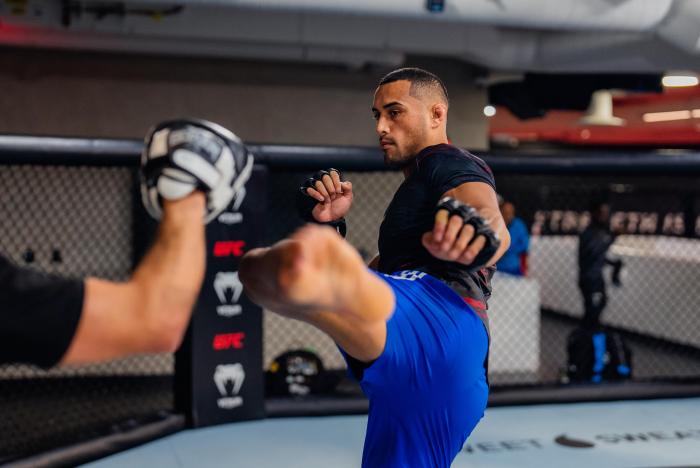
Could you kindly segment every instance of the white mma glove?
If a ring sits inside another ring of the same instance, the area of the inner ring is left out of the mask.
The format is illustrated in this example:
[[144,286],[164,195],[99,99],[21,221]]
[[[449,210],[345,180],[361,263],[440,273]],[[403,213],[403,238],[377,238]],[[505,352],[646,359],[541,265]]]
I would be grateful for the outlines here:
[[159,220],[162,215],[161,199],[174,200],[182,198],[197,190],[204,192],[207,199],[205,222],[209,222],[225,209],[244,186],[252,173],[253,157],[238,137],[228,130],[216,124],[204,120],[184,119],[163,122],[152,129],[147,135],[141,161],[141,189],[143,204],[150,215]]

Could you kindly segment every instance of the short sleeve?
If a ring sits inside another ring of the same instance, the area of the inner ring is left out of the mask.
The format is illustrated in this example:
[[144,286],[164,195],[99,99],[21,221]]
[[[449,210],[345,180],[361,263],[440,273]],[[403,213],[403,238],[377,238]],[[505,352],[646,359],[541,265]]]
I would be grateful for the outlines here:
[[455,149],[455,151],[437,152],[426,156],[420,162],[421,170],[424,174],[429,187],[440,196],[446,192],[468,182],[484,182],[496,190],[493,174],[485,162],[473,155]]
[[43,367],[51,367],[59,362],[69,347],[78,325],[82,310],[84,295],[84,285],[83,281],[60,278],[17,267],[0,256],[0,363],[24,363],[33,364]]

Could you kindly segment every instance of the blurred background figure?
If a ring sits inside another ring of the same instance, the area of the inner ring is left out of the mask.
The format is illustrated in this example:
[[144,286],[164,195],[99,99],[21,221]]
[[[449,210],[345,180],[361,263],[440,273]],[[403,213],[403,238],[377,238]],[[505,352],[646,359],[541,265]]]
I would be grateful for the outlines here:
[[615,240],[618,233],[612,233],[609,226],[610,208],[606,202],[596,201],[590,207],[591,223],[579,236],[578,258],[579,272],[579,286],[584,302],[584,315],[582,321],[582,327],[591,329],[600,326],[600,317],[607,303],[607,298],[603,268],[607,265],[613,266],[612,282],[616,287],[621,285],[619,277],[622,266],[622,260],[608,258],[608,250]]
[[509,248],[497,264],[497,271],[518,276],[527,276],[527,262],[529,246],[529,234],[528,229],[524,221],[516,216],[516,210],[514,204],[510,201],[500,198],[500,210],[511,237],[511,244]]

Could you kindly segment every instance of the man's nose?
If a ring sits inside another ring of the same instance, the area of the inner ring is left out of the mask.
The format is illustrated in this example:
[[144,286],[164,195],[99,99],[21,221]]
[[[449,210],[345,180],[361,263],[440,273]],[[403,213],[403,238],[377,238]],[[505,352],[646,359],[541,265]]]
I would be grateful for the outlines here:
[[383,136],[387,134],[389,130],[386,120],[384,117],[379,117],[377,120],[376,128],[376,132],[377,132],[379,136]]

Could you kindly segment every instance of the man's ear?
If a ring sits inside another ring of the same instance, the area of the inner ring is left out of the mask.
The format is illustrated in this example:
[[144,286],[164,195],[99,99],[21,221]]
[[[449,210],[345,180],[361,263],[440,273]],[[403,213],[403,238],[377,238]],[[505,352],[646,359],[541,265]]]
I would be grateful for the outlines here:
[[432,127],[435,128],[439,126],[445,122],[447,115],[447,107],[442,103],[437,103],[432,106],[431,111],[431,119]]

